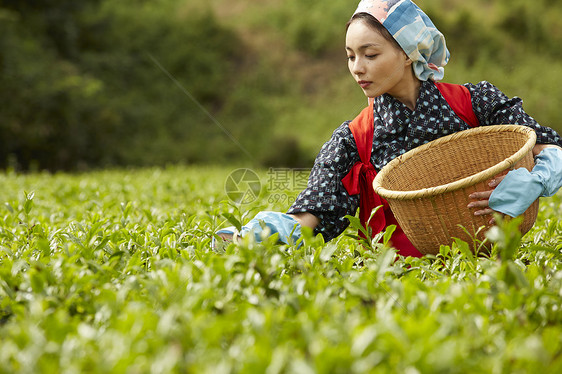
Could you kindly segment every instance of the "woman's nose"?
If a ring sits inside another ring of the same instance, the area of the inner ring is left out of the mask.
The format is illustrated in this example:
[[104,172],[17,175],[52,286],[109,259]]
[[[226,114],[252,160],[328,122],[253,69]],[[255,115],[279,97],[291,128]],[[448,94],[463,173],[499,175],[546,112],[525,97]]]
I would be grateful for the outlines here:
[[352,73],[356,75],[359,75],[364,73],[365,72],[364,65],[363,61],[361,59],[357,58],[356,58],[352,66]]

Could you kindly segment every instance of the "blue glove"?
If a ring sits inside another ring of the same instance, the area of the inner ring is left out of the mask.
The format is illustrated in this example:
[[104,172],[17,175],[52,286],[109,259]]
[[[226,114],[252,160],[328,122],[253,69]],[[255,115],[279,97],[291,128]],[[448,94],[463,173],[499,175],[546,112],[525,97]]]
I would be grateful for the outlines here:
[[536,156],[535,165],[531,172],[524,168],[520,168],[509,172],[506,176],[494,190],[489,199],[489,205],[492,209],[510,216],[515,217],[521,215],[538,197],[546,197],[554,195],[562,185],[562,150],[558,148],[550,147],[544,149]]
[[[268,211],[264,211],[259,213],[245,225],[241,229],[239,233],[237,231],[234,227],[230,227],[217,231],[217,234],[230,234],[234,235],[239,234],[243,237],[249,234],[253,233],[256,242],[261,242],[265,235],[271,235],[279,232],[279,240],[286,244],[290,244],[295,243],[301,237],[301,226],[294,218],[286,214]],[[269,230],[263,230],[261,222],[263,222],[265,227]]]

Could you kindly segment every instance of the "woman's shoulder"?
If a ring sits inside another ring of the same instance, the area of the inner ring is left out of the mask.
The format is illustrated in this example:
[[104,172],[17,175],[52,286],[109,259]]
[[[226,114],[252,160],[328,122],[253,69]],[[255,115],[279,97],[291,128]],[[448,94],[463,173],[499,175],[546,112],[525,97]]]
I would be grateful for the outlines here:
[[480,95],[478,96],[493,95],[495,96],[500,95],[504,95],[502,91],[492,83],[488,81],[481,81],[475,84],[471,83],[467,83],[463,84],[466,88],[467,87],[472,95]]
[[339,138],[347,138],[352,137],[352,133],[349,126],[350,125],[352,121],[348,120],[344,122],[333,131],[332,137]]
[[331,137],[326,144],[333,144],[335,143],[343,145],[346,144],[354,143],[353,139],[353,135],[349,126],[352,121],[345,121],[339,126],[334,130]]
[[320,160],[330,160],[334,158],[354,158],[357,152],[357,147],[354,140],[353,135],[349,127],[350,121],[346,121],[335,129],[331,137],[322,147],[317,157],[317,162]]

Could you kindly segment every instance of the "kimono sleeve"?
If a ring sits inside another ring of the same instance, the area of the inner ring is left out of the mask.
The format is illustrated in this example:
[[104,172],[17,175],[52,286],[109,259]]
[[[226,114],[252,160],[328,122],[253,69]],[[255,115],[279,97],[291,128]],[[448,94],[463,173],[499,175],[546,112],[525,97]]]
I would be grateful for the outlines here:
[[523,108],[523,103],[521,99],[517,97],[509,98],[501,91],[489,82],[483,81],[476,85],[470,84],[465,85],[470,91],[472,98],[472,103],[473,109],[481,125],[517,124],[529,127],[535,130],[537,137],[537,144],[554,144],[562,146],[562,140],[557,132],[550,128],[538,124],[535,119],[526,113]]
[[350,196],[341,181],[359,159],[356,145],[349,127],[350,122],[346,122],[335,130],[330,140],[323,145],[316,159],[310,175],[306,189],[301,192],[287,213],[292,214],[307,212],[312,214],[319,218],[319,224],[314,231],[323,235],[324,239],[328,241],[340,235],[347,227],[349,223],[344,215],[354,215],[359,205],[359,195]]

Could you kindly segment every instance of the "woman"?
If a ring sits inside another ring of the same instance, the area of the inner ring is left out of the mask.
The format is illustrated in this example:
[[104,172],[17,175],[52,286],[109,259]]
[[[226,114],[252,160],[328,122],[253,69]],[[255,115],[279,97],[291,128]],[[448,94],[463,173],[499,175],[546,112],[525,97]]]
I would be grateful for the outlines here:
[[[408,0],[363,0],[347,25],[346,48],[350,73],[369,99],[372,116],[372,144],[369,167],[374,171],[379,170],[394,158],[413,148],[438,138],[470,127],[450,105],[435,83],[442,78],[449,55],[444,38],[431,21],[414,3]],[[237,234],[230,228],[217,232],[224,239],[231,239],[233,234],[243,236],[253,231],[259,241],[262,234],[260,221],[266,224],[271,233],[279,232],[280,240],[286,242],[299,238],[301,225],[309,227],[329,240],[341,234],[348,224],[345,215],[354,215],[361,201],[377,197],[372,190],[360,192],[351,187],[348,175],[353,174],[354,165],[360,165],[357,143],[352,130],[354,123],[348,120],[335,130],[331,138],[322,148],[314,164],[307,187],[286,214],[262,211]],[[562,142],[556,131],[540,125],[523,111],[520,98],[509,99],[488,81],[477,84],[464,84],[469,93],[469,106],[480,125],[517,124],[532,127],[537,135],[537,144],[533,150],[538,162],[531,173],[520,169],[511,172],[504,178],[498,178],[490,184],[490,191],[473,194],[467,209],[473,209],[475,215],[490,215],[495,211],[514,216],[521,214],[538,196],[552,196],[562,184]],[[392,238],[392,243],[402,255],[421,256],[398,228]],[[381,229],[395,222],[391,215],[385,218],[381,211],[374,218],[378,223],[383,222]]]

